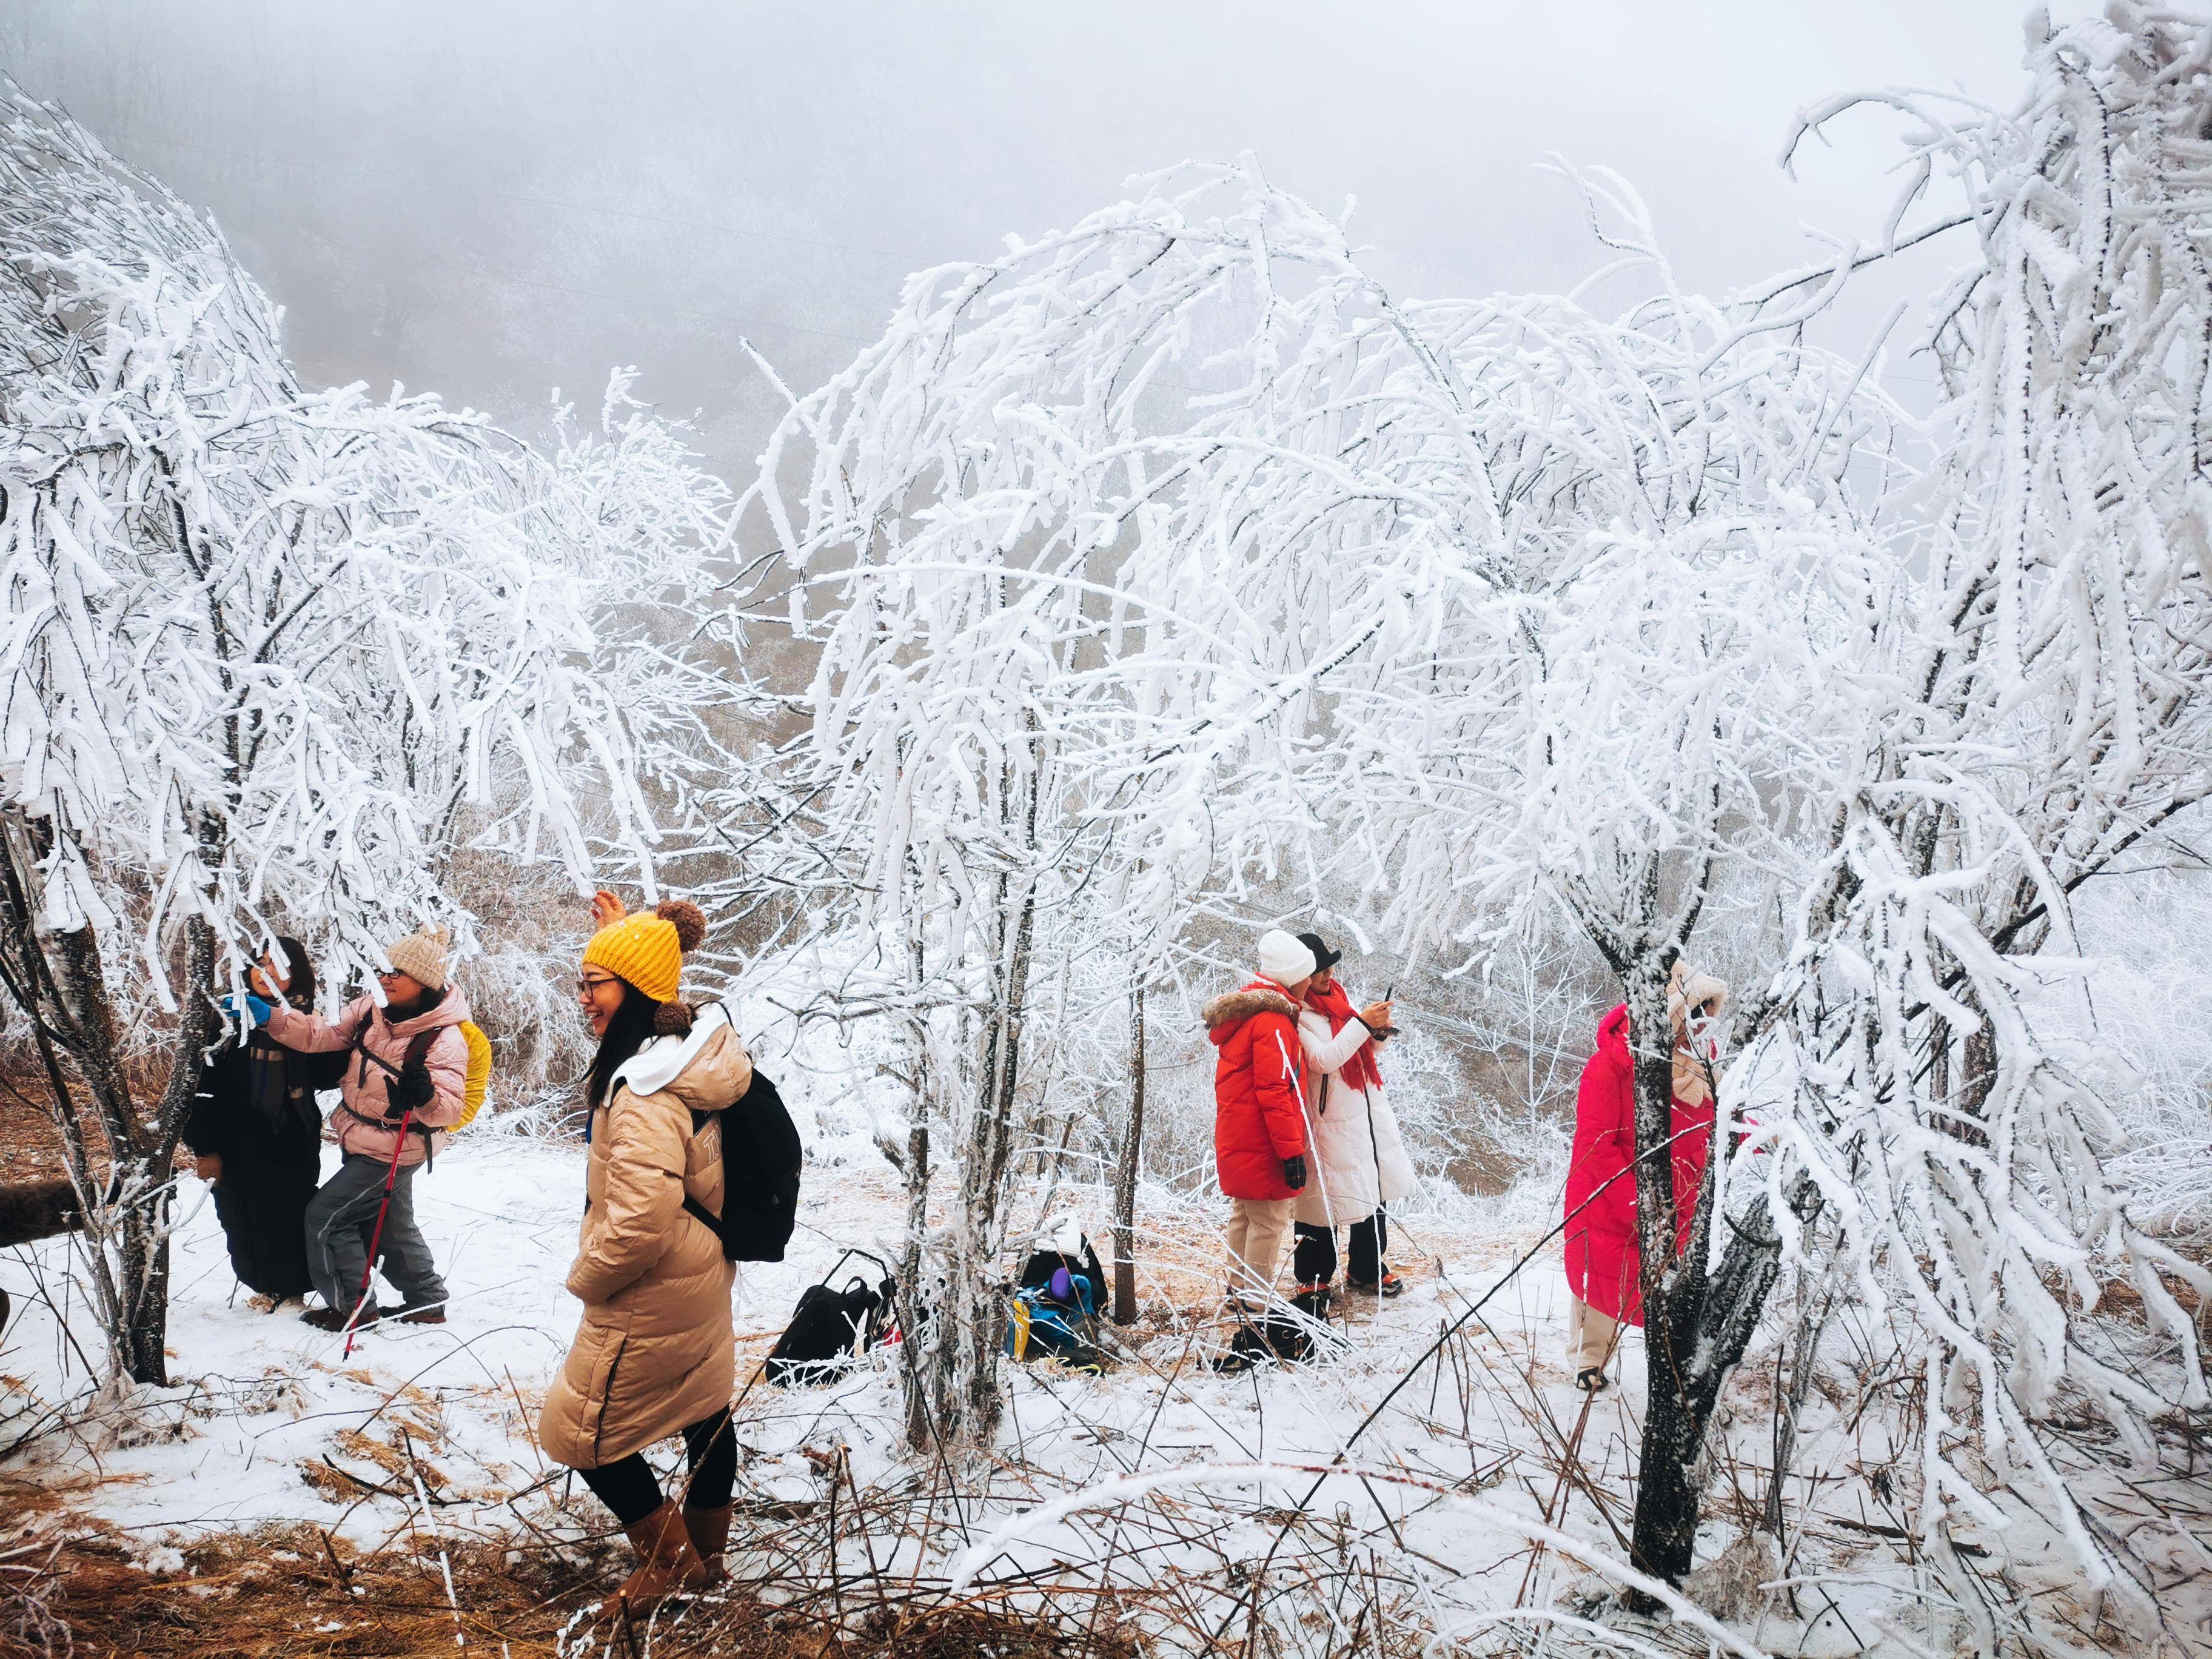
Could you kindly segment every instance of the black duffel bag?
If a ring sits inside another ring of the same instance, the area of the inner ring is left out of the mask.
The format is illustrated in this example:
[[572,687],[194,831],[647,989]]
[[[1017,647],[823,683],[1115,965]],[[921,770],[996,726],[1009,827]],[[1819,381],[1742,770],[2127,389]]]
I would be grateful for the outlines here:
[[841,1291],[829,1282],[854,1252],[847,1252],[822,1282],[808,1287],[800,1297],[790,1322],[765,1360],[765,1378],[776,1387],[809,1386],[831,1381],[852,1369],[860,1355],[881,1338],[893,1298],[895,1282],[887,1275],[872,1289],[864,1279],[854,1275]]

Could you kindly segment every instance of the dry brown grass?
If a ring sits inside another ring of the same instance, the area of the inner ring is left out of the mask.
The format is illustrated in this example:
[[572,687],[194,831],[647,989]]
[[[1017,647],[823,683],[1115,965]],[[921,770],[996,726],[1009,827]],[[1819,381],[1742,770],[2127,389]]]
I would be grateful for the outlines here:
[[[145,1571],[114,1540],[94,1537],[64,1544],[49,1565],[46,1606],[65,1632],[34,1640],[0,1625],[0,1655],[8,1659],[116,1659],[125,1655],[172,1659],[441,1659],[472,1650],[513,1659],[555,1659],[562,1631],[595,1635],[594,1654],[668,1659],[951,1659],[991,1652],[1006,1659],[1128,1659],[1134,1650],[1126,1639],[1106,1632],[1095,1641],[975,1607],[883,1607],[841,1636],[812,1614],[766,1605],[741,1590],[701,1599],[651,1629],[628,1628],[608,1599],[629,1563],[619,1547],[582,1553],[466,1544],[451,1553],[457,1613],[434,1549],[417,1555],[401,1547],[364,1557],[307,1526],[212,1538],[183,1551],[186,1571],[161,1576]],[[576,1614],[597,1602],[600,1610],[575,1626]]]

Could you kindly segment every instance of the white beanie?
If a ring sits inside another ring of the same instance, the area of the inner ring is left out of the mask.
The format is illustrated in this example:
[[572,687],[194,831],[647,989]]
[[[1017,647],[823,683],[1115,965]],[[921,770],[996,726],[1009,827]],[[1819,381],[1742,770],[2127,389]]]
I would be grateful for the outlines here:
[[1271,929],[1261,938],[1258,946],[1258,963],[1260,974],[1288,988],[1310,976],[1316,970],[1316,959],[1312,951],[1297,938],[1281,929]]
[[423,928],[387,945],[385,952],[394,971],[405,975],[431,991],[442,991],[447,986],[448,933],[443,927]]

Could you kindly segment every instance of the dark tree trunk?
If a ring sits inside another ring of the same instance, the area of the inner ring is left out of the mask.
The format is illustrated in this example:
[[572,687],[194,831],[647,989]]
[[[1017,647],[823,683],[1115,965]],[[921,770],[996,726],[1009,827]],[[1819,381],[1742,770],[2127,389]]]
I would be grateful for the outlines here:
[[1146,1103],[1146,991],[1140,981],[1133,989],[1131,1000],[1131,1064],[1133,1091],[1129,1120],[1116,1170],[1114,1223],[1115,1261],[1112,1318],[1118,1325],[1131,1325],[1138,1316],[1134,1249],[1134,1213]]
[[[1632,1540],[1632,1561],[1642,1571],[1678,1584],[1692,1567],[1701,1492],[1694,1473],[1699,1450],[1724,1383],[1743,1356],[1780,1272],[1780,1245],[1765,1199],[1762,1194],[1730,1228],[1730,1239],[1719,1265],[1709,1279],[1697,1269],[1703,1255],[1695,1248],[1664,1274],[1656,1296],[1663,1309],[1664,1351],[1653,1340],[1653,1300],[1646,1299],[1646,1327],[1649,1395]],[[1788,1200],[1801,1225],[1809,1226],[1821,1208],[1818,1188],[1808,1175],[1798,1177]],[[1714,1207],[1714,1182],[1710,1164],[1698,1207],[1701,1221]]]
[[1673,954],[1644,956],[1630,964],[1626,988],[1634,1085],[1637,1210],[1648,1388],[1632,1546],[1632,1564],[1652,1576],[1676,1582],[1688,1570],[1694,1540],[1698,1496],[1691,1475],[1701,1425],[1692,1422],[1685,1396],[1684,1364],[1691,1351],[1692,1313],[1686,1300],[1668,1296],[1678,1227],[1672,1172],[1672,1029],[1665,996]]
[[962,1282],[952,1287],[951,1302],[960,1313],[951,1340],[968,1345],[963,1385],[945,1414],[947,1431],[981,1440],[996,1428],[1001,1407],[998,1370],[1004,1316],[996,1270],[1018,1085],[1021,1042],[1034,931],[1035,878],[1025,873],[1000,983],[999,1006],[989,1014],[984,1070],[985,1097],[979,1106],[977,1130],[963,1173],[966,1203],[958,1224],[968,1231],[969,1259]]
[[918,1449],[927,1447],[933,1438],[927,1377],[923,1364],[923,1278],[927,1270],[927,1212],[931,1177],[928,1101],[924,1089],[917,1088],[915,1115],[908,1133],[906,1177],[908,1193],[908,1236],[899,1272],[901,1357],[904,1376],[908,1443]]
[[[1680,1222],[1673,1182],[1673,1031],[1665,1001],[1670,951],[1630,963],[1626,980],[1636,1099],[1637,1208],[1647,1369],[1647,1395],[1631,1544],[1632,1564],[1652,1577],[1679,1584],[1692,1566],[1701,1494],[1696,1467],[1705,1434],[1725,1381],[1743,1356],[1780,1271],[1780,1249],[1763,1195],[1729,1226],[1730,1240],[1717,1269],[1705,1271],[1711,1233],[1718,1211],[1719,1125],[1710,1146],[1685,1249],[1676,1254]],[[1790,1197],[1800,1221],[1809,1224],[1820,1205],[1811,1178],[1802,1176]]]
[[[0,979],[30,1018],[88,1243],[92,1286],[117,1372],[134,1382],[165,1386],[172,1166],[181,1129],[200,1085],[218,1022],[206,988],[214,974],[215,936],[204,916],[195,915],[186,927],[185,988],[173,1040],[170,1076],[150,1121],[138,1112],[116,1048],[116,1021],[107,994],[96,933],[88,923],[62,933],[45,928],[39,862],[51,844],[46,823],[17,814],[0,826],[0,900],[15,938],[0,957]],[[107,1169],[99,1169],[69,1076],[70,1071],[89,1099],[105,1139]],[[201,843],[211,854],[215,830],[204,823]]]
[[[933,1439],[929,1371],[925,1363],[925,1343],[942,1336],[926,1328],[933,1314],[926,1301],[925,1276],[929,1270],[928,1211],[932,1177],[930,1117],[934,1102],[934,1079],[927,1016],[921,1016],[911,1024],[913,1102],[903,1171],[908,1196],[906,1238],[898,1274],[900,1346],[908,1443],[916,1449],[927,1449]],[[908,967],[914,986],[919,987],[925,979],[925,959],[921,942],[910,941]]]

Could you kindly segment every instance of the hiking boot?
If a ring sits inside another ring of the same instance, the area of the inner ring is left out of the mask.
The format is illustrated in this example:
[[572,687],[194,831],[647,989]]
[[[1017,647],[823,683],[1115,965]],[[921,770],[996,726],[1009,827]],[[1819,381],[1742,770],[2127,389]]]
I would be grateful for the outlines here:
[[659,1510],[624,1530],[641,1558],[641,1565],[624,1583],[618,1595],[623,1606],[631,1616],[643,1616],[672,1595],[693,1593],[707,1586],[708,1574],[689,1535],[681,1511],[673,1501],[665,1501]]
[[[304,1322],[316,1330],[334,1333],[344,1331],[349,1322],[349,1313],[332,1308],[319,1308],[307,1310],[301,1316]],[[374,1304],[368,1304],[362,1310],[360,1316],[353,1323],[356,1329],[364,1328],[378,1322],[383,1316]]]
[[682,1511],[684,1528],[695,1553],[698,1556],[707,1573],[707,1584],[720,1583],[726,1576],[724,1562],[733,1506],[728,1504],[714,1509],[684,1508]]
[[1361,1281],[1347,1279],[1346,1286],[1349,1291],[1364,1295],[1391,1298],[1401,1295],[1405,1288],[1404,1281],[1392,1271],[1385,1268],[1379,1281]]
[[443,1325],[448,1322],[444,1303],[436,1303],[413,1308],[403,1307],[395,1316],[398,1319],[409,1323]]
[[1602,1367],[1591,1367],[1579,1370],[1575,1378],[1576,1387],[1586,1393],[1594,1394],[1602,1391],[1610,1385],[1607,1373]]

